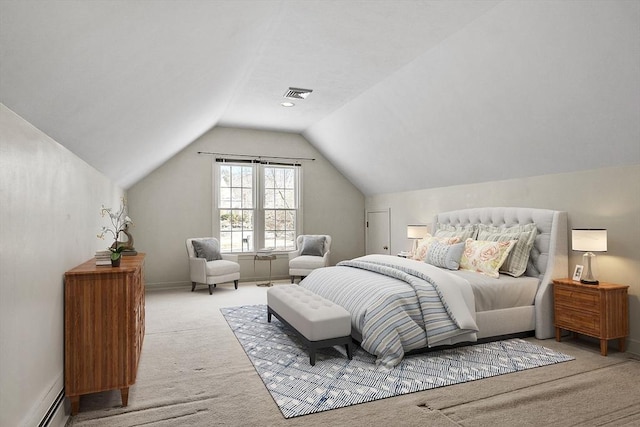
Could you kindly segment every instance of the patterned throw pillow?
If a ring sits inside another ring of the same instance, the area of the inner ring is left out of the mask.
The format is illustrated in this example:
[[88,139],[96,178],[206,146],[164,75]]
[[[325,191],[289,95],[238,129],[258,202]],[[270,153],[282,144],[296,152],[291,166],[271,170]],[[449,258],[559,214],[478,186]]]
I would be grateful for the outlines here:
[[503,228],[479,224],[478,240],[491,241],[496,241],[496,242],[513,240],[517,241],[499,270],[501,272],[515,277],[519,277],[525,273],[531,250],[534,244],[537,233],[537,227],[535,223]]
[[435,241],[429,248],[424,262],[435,266],[452,270],[458,270],[462,254],[465,248],[465,242],[448,245]]
[[435,237],[458,237],[459,241],[462,242],[469,238],[475,239],[477,235],[477,224],[457,225],[444,224],[436,223],[436,230],[434,234]]
[[474,271],[495,278],[499,277],[499,269],[502,264],[515,244],[515,240],[499,242],[483,241],[467,239],[465,243],[465,248],[460,261],[460,269]]
[[204,240],[192,240],[192,244],[197,258],[204,258],[208,261],[220,260],[222,259],[220,251],[219,242],[215,239],[208,239]]
[[425,260],[429,247],[435,242],[446,244],[446,245],[453,244],[460,242],[460,239],[457,237],[436,237],[428,235],[421,240],[416,251],[413,255],[412,259],[420,261],[426,261]]

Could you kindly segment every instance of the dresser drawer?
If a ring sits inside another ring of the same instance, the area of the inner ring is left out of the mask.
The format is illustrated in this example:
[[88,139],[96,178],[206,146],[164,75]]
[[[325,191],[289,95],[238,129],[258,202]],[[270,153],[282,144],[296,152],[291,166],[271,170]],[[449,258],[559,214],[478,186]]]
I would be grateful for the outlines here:
[[594,313],[599,313],[600,309],[600,294],[596,291],[593,292],[585,290],[565,287],[559,287],[561,286],[555,288],[554,296],[556,305],[566,308],[578,308],[582,311],[588,311]]
[[600,336],[600,314],[576,309],[561,307],[557,307],[555,313],[555,326],[592,336]]

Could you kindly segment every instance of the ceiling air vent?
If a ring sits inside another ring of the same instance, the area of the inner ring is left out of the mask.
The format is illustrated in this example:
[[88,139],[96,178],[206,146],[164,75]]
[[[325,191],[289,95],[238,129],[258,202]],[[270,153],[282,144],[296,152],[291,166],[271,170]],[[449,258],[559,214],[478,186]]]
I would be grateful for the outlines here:
[[292,99],[306,99],[308,96],[312,91],[313,90],[307,89],[294,88],[290,87],[286,93],[284,95],[285,98]]

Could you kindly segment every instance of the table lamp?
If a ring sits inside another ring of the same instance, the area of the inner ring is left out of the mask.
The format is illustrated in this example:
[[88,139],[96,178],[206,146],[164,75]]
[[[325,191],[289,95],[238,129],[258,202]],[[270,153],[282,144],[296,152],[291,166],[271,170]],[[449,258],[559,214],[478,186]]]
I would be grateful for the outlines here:
[[594,270],[596,267],[596,257],[593,252],[607,252],[607,229],[572,229],[572,250],[585,252],[583,256],[584,273],[581,279],[581,283],[596,285],[600,282],[595,278]]
[[415,225],[407,225],[407,238],[414,240],[411,253],[415,254],[417,249],[419,240],[427,236],[428,234],[428,229],[427,225],[421,224]]

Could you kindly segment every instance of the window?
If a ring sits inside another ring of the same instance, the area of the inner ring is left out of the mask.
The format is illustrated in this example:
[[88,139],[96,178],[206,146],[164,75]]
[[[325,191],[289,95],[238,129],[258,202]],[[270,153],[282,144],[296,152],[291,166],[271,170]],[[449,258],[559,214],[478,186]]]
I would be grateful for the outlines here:
[[244,246],[250,251],[254,227],[254,190],[255,186],[253,165],[224,164],[219,166],[218,208],[219,214],[219,224],[221,251],[226,252],[242,252]]
[[280,251],[295,249],[297,205],[296,178],[296,167],[272,166],[263,166],[263,188],[264,200],[263,204],[264,220],[264,245]]
[[295,249],[295,240],[298,232],[301,207],[299,202],[300,182],[299,166],[265,164],[227,161],[223,162],[217,161],[214,185],[217,192],[214,209],[214,232],[219,231],[222,252],[251,252],[264,247],[273,248],[274,251],[286,251]]

